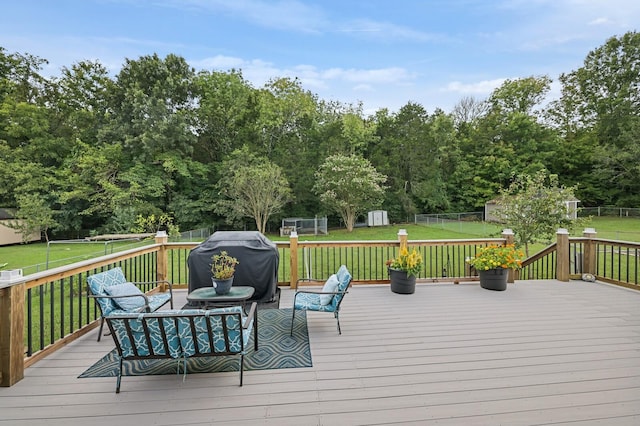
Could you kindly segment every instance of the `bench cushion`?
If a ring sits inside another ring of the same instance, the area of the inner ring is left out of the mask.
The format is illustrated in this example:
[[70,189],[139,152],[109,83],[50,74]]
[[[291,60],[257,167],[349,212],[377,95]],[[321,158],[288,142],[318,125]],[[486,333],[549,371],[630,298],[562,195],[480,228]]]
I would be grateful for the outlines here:
[[[145,356],[169,356],[172,358],[177,358],[181,357],[180,342],[178,336],[175,319],[170,317],[153,317],[145,318],[143,314],[130,314],[130,313],[117,318],[109,318],[114,332],[114,338],[116,338],[122,351],[122,357],[126,358],[130,357]],[[124,323],[128,323],[131,333],[132,341]],[[166,345],[163,335],[166,336]]]
[[[119,343],[123,358],[151,356],[169,356],[173,358],[196,356],[200,354],[207,354],[244,353],[253,329],[253,321],[245,330],[241,327],[245,319],[243,308],[239,306],[234,307],[203,310],[194,309],[158,311],[154,313],[134,313],[115,310],[107,318],[114,331],[114,337]],[[128,323],[133,341],[129,335],[125,323]],[[228,336],[228,341],[224,339],[225,328]],[[229,313],[238,315],[219,315]],[[166,345],[163,337],[163,333],[166,337]]]
[[[326,305],[321,303],[321,299],[319,294],[305,293],[298,293],[295,298],[295,309],[304,310],[318,311],[329,312],[334,312],[336,309],[336,305],[332,303]],[[339,295],[335,295],[333,299],[334,299]]]
[[[192,356],[202,353],[241,353],[247,345],[251,333],[253,322],[248,328],[243,330],[242,325],[244,319],[243,308],[239,306],[221,308],[204,311],[203,316],[191,317],[178,317],[178,331],[181,344],[186,357]],[[225,327],[229,339],[225,341]],[[238,315],[219,315],[227,313]]]

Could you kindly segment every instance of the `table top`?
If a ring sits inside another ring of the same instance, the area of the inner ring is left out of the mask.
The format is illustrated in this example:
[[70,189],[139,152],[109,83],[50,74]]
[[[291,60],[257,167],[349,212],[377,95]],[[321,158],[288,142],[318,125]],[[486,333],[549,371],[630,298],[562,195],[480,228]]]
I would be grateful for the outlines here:
[[230,290],[227,294],[221,295],[217,294],[212,286],[210,287],[204,287],[196,289],[187,295],[187,300],[191,302],[224,302],[243,301],[248,299],[254,295],[255,288],[248,286],[232,286]]

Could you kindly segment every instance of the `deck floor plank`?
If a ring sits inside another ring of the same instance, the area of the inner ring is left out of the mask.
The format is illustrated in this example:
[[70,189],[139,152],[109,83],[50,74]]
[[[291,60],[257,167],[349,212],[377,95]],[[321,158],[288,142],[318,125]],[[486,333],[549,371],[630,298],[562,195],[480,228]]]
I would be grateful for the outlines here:
[[[244,387],[238,387],[238,373],[190,374],[184,383],[181,376],[123,377],[121,394],[115,394],[115,378],[77,379],[78,375],[114,347],[110,336],[97,343],[95,330],[28,368],[24,379],[11,388],[0,388],[0,425],[177,425],[400,425],[497,425],[640,425],[640,292],[599,283],[543,281],[521,281],[502,292],[487,291],[474,284],[419,284],[414,295],[391,294],[387,286],[354,286],[346,296],[340,317],[343,334],[338,336],[335,320],[331,314],[308,313],[308,321],[313,367],[305,368],[245,372]],[[281,307],[291,307],[293,292],[283,288]],[[177,291],[178,307],[187,294]]]

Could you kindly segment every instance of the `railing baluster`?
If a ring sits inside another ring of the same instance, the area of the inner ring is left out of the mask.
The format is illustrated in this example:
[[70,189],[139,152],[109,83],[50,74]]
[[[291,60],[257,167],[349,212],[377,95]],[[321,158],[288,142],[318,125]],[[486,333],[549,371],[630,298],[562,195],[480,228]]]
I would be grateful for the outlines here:
[[28,289],[26,292],[27,302],[26,300],[27,308],[27,320],[26,318],[27,326],[27,346],[26,355],[31,356],[33,352],[33,324],[32,320],[33,316],[32,309],[32,289]]

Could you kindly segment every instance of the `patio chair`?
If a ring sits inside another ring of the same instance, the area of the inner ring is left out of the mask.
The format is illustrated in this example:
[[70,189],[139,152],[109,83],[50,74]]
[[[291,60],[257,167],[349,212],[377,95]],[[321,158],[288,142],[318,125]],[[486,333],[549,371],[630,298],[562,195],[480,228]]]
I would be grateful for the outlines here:
[[[87,277],[89,297],[96,299],[101,315],[101,321],[97,341],[100,341],[106,315],[147,312],[154,312],[169,302],[173,310],[173,302],[172,283],[168,281],[138,282],[128,282],[119,266],[106,271],[91,275]],[[147,286],[162,283],[168,284],[169,292],[149,295],[140,290],[140,286]]]
[[[339,312],[341,303],[350,285],[352,277],[346,266],[342,265],[337,272],[324,282],[322,290],[299,290],[295,292],[293,303],[291,329],[292,336],[296,310],[327,312],[332,312],[337,322],[338,333],[341,334],[341,329],[339,321]],[[324,281],[318,280],[310,280],[304,279],[297,282],[316,282],[321,283]]]

